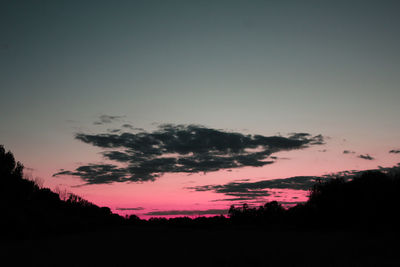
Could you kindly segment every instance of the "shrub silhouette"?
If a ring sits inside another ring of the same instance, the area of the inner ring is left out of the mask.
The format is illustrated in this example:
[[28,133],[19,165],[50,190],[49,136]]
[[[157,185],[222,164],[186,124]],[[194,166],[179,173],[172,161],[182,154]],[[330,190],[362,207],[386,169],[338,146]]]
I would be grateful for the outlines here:
[[4,146],[0,145],[0,177],[7,180],[10,179],[22,179],[22,176],[23,166],[20,162],[16,162],[13,155],[10,151],[6,152],[5,151]]
[[350,181],[346,182],[341,178],[333,179],[325,183],[317,183],[310,191],[310,198],[304,207],[310,211],[313,220],[318,223],[322,223],[332,226],[334,225],[342,227],[376,227],[380,225],[396,225],[399,221],[397,214],[400,206],[400,201],[397,196],[400,191],[400,178],[398,172],[391,175],[376,171],[368,171]]
[[233,205],[229,209],[228,215],[232,222],[242,224],[244,223],[249,224],[249,223],[254,224],[276,224],[283,223],[286,215],[285,212],[287,211],[276,201],[272,201],[267,203],[263,206],[259,206],[258,208],[254,207],[249,207],[246,203],[241,206],[243,207],[237,208]]
[[395,229],[400,222],[398,214],[400,210],[400,199],[397,197],[400,191],[400,176],[398,172],[393,172],[388,174],[377,171],[367,171],[351,180],[347,181],[342,178],[331,179],[325,182],[318,181],[310,190],[309,200],[303,204],[299,204],[289,209],[285,209],[276,201],[268,202],[263,206],[257,207],[249,207],[246,203],[241,207],[237,208],[233,205],[229,210],[229,217],[232,223],[241,224],[260,224],[270,226],[284,226],[319,229],[381,229],[385,227]]
[[47,188],[41,188],[37,183],[23,178],[23,165],[16,161],[12,153],[0,145],[0,205],[2,217],[0,228],[3,233],[12,233],[22,236],[49,233],[56,233],[60,231],[75,231],[90,230],[109,225],[140,225],[186,227],[208,227],[236,225],[238,224],[255,225],[272,229],[349,229],[353,230],[364,229],[397,229],[400,222],[399,215],[400,199],[397,197],[400,191],[400,176],[399,171],[393,171],[386,173],[375,171],[365,172],[359,176],[347,181],[342,178],[331,179],[325,182],[317,181],[310,190],[309,200],[305,203],[286,209],[275,200],[258,207],[254,207],[244,204],[240,207],[231,206],[228,212],[228,217],[221,216],[192,218],[188,217],[170,218],[152,218],[146,221],[135,215],[123,217],[112,213],[108,207],[99,207],[75,194],[64,194],[60,200],[60,195]]
[[59,195],[47,188],[41,188],[33,181],[24,179],[23,174],[23,166],[20,162],[16,162],[13,155],[10,151],[6,152],[3,146],[0,145],[0,205],[2,216],[0,223],[1,231],[5,234],[15,234],[21,236],[51,233],[68,230],[88,230],[101,226],[119,223],[124,219],[118,215],[112,214],[110,209],[106,207],[101,208],[74,194],[70,194],[68,198],[64,201],[60,199]]

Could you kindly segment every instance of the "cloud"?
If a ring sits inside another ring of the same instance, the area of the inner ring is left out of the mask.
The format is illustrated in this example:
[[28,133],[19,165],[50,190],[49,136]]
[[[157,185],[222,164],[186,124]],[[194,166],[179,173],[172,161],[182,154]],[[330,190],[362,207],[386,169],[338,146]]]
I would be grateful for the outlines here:
[[299,176],[289,178],[279,179],[265,180],[253,182],[231,182],[226,184],[220,185],[209,185],[190,187],[186,187],[186,189],[193,190],[198,192],[207,191],[211,191],[215,193],[222,194],[229,196],[235,196],[238,198],[232,198],[220,200],[218,201],[224,201],[249,200],[253,200],[261,197],[270,196],[268,189],[284,189],[303,190],[307,190],[314,185],[317,179],[320,179],[320,177],[312,176]]
[[228,213],[228,209],[209,209],[205,210],[174,210],[154,211],[150,212],[143,214],[145,215],[152,216],[156,216],[175,215],[184,215],[188,216],[203,215],[215,215],[226,214]]
[[119,129],[108,129],[106,130],[110,133],[117,133],[122,131]]
[[140,131],[144,131],[144,129],[142,128],[138,128],[133,126],[133,125],[126,123],[124,124],[120,127],[132,130]]
[[389,153],[400,154],[400,149],[392,149],[394,150],[390,150]]
[[119,168],[115,165],[107,164],[90,164],[88,165],[84,165],[79,167],[74,171],[62,170],[54,174],[53,173],[53,177],[61,175],[68,175],[77,176],[81,178],[89,184],[98,184],[116,182],[123,182],[128,180],[127,176],[130,174],[123,168]]
[[368,154],[364,155],[359,155],[358,157],[362,159],[368,160],[372,160],[376,159],[374,158]]
[[144,208],[142,207],[124,208],[121,208],[117,207],[116,210],[125,211],[135,211],[144,210]]
[[324,143],[323,136],[319,135],[314,136],[304,133],[293,134],[288,137],[276,136],[246,135],[235,132],[228,132],[195,125],[179,125],[165,124],[160,126],[152,132],[127,133],[129,132],[95,134],[77,133],[75,138],[85,143],[104,149],[102,153],[104,158],[126,166],[120,168],[113,164],[90,164],[82,166],[73,171],[61,171],[53,175],[72,175],[80,177],[89,184],[132,181],[133,182],[152,181],[166,173],[195,173],[216,171],[244,167],[261,167],[275,162],[276,158],[271,157],[272,154],[281,151],[306,148],[312,145],[319,145]]
[[[226,201],[232,202],[235,201],[248,202],[253,201],[257,201],[261,203],[265,202],[265,197],[273,195],[270,192],[274,189],[288,189],[305,191],[312,187],[320,177],[314,176],[300,176],[288,178],[267,180],[252,182],[232,182],[221,185],[210,185],[187,187],[185,189],[193,190],[198,192],[209,191],[227,196],[228,198],[214,200],[213,202]],[[326,180],[326,177],[322,178]]]
[[[285,189],[307,191],[318,181],[326,181],[333,178],[342,178],[346,181],[350,180],[360,175],[365,172],[372,171],[380,171],[386,173],[396,173],[400,172],[400,162],[398,165],[391,167],[367,170],[359,171],[355,170],[345,171],[319,176],[300,176],[267,180],[263,180],[254,182],[243,180],[236,181],[220,185],[206,185],[190,187],[185,187],[185,189],[192,190],[198,192],[209,191],[227,196],[236,196],[238,197],[213,200],[213,202],[222,201],[251,201],[260,200],[260,197],[270,195],[268,190],[279,189]],[[295,197],[291,198],[295,200]]]
[[117,116],[105,115],[101,115],[100,117],[99,115],[99,120],[95,121],[94,123],[95,125],[99,125],[108,124],[120,119],[124,117],[125,116]]
[[130,124],[127,123],[122,125],[123,128],[134,129],[134,127]]

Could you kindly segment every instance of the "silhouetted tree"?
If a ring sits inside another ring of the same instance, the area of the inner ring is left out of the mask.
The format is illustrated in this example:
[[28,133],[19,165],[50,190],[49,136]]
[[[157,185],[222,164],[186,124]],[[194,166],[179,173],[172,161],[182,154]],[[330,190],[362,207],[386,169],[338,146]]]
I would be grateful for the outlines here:
[[13,155],[10,151],[6,152],[3,145],[0,145],[0,177],[3,179],[22,179],[23,166],[20,162],[16,162]]
[[110,209],[106,207],[101,208],[75,194],[69,194],[65,201],[61,200],[58,194],[47,188],[41,188],[35,181],[24,179],[23,174],[23,166],[20,162],[16,162],[13,155],[10,151],[6,152],[4,146],[0,146],[0,207],[2,220],[0,220],[0,230],[4,233],[10,234],[13,233],[21,235],[33,234],[37,235],[47,232],[58,232],[56,231],[91,229],[104,225],[119,223],[124,219],[120,216],[112,213]]
[[368,171],[350,181],[345,182],[342,178],[332,179],[324,183],[318,183],[311,189],[309,199],[304,208],[308,209],[315,222],[333,227],[377,227],[384,224],[394,225],[395,222],[398,222],[397,215],[400,205],[400,201],[397,196],[400,191],[400,181],[398,173],[389,175],[378,171]]
[[47,188],[43,188],[33,181],[24,179],[23,172],[23,165],[16,161],[12,153],[0,145],[0,207],[2,218],[0,222],[0,230],[4,233],[18,233],[22,235],[29,233],[57,232],[61,229],[80,230],[90,230],[107,225],[140,225],[186,227],[205,227],[226,226],[230,224],[242,224],[263,226],[269,229],[275,229],[279,227],[288,227],[296,229],[396,229],[400,223],[399,215],[400,209],[400,199],[398,195],[400,191],[400,173],[393,171],[389,173],[377,172],[366,172],[350,181],[342,178],[331,179],[324,182],[318,180],[310,189],[309,200],[305,203],[286,209],[275,200],[258,207],[243,204],[239,207],[231,206],[228,212],[228,216],[200,217],[193,219],[189,217],[169,218],[151,218],[145,222],[135,215],[123,217],[112,213],[108,207],[99,207],[75,194],[64,192],[61,199],[59,194]]

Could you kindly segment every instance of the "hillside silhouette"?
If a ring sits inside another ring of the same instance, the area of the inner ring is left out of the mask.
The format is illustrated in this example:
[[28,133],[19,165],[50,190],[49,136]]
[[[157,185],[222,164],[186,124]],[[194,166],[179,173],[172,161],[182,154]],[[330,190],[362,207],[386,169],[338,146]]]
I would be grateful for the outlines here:
[[292,227],[308,229],[325,229],[330,230],[334,229],[367,230],[378,230],[383,228],[396,230],[400,222],[398,214],[400,210],[400,200],[398,197],[400,190],[400,176],[398,172],[394,172],[390,174],[377,171],[367,171],[347,182],[344,178],[338,178],[330,179],[324,182],[318,181],[310,190],[309,198],[307,202],[303,204],[299,204],[289,209],[284,209],[278,202],[274,201],[267,203],[263,206],[250,208],[246,203],[241,207],[235,208],[233,205],[229,211],[229,216],[232,222],[240,224],[257,224],[259,225],[272,224],[277,227]]
[[0,196],[2,217],[1,224],[1,229],[7,233],[16,233],[20,235],[40,233],[56,233],[62,231],[75,231],[90,230],[109,225],[124,225],[173,226],[201,226],[205,227],[239,225],[252,225],[270,227],[274,229],[378,229],[382,227],[396,229],[400,222],[398,216],[400,200],[397,196],[400,191],[400,172],[385,173],[377,171],[368,171],[350,180],[339,178],[330,179],[324,182],[318,180],[310,190],[308,202],[286,209],[275,200],[258,207],[251,207],[247,204],[237,207],[233,206],[229,209],[228,216],[198,217],[193,219],[189,217],[165,218],[152,218],[144,221],[134,214],[124,217],[112,213],[108,207],[100,207],[76,195],[71,193],[62,200],[59,195],[47,188],[42,188],[34,181],[25,179],[23,173],[23,165],[16,161],[12,153],[0,145]]
[[25,179],[23,175],[23,165],[15,160],[14,156],[10,151],[6,152],[3,146],[0,146],[0,196],[1,218],[0,225],[3,236],[11,235],[11,237],[27,237],[32,235],[51,234],[68,231],[80,231],[121,222],[123,218],[115,214],[112,214],[110,209],[106,207],[99,207],[88,201],[74,194],[69,194],[65,200],[61,200],[59,195],[47,188],[42,188],[34,181]]
[[0,184],[1,230],[0,255],[5,262],[11,261],[13,265],[46,266],[155,266],[170,264],[178,266],[400,266],[397,241],[400,237],[398,213],[400,201],[397,197],[400,187],[400,173],[366,172],[350,180],[338,178],[323,182],[318,180],[310,190],[309,201],[285,210],[276,200],[254,208],[246,204],[237,207],[231,206],[227,216],[200,217],[152,218],[144,221],[135,215],[123,217],[112,213],[108,207],[100,207],[74,194],[62,197],[49,189],[40,187],[36,182],[24,178],[23,165],[15,160],[13,154],[0,145]]

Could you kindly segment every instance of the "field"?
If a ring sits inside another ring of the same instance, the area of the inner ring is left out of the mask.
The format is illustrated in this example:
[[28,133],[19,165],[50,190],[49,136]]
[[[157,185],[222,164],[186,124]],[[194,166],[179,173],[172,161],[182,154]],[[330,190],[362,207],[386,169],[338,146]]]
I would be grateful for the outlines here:
[[232,227],[205,229],[200,228],[150,227],[143,226],[139,227],[127,226],[121,228],[75,234],[63,235],[23,240],[1,240],[1,246],[2,262],[11,259],[9,266],[186,266],[400,266],[399,243],[399,233],[387,232],[355,232],[275,231],[250,227]]

